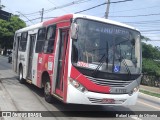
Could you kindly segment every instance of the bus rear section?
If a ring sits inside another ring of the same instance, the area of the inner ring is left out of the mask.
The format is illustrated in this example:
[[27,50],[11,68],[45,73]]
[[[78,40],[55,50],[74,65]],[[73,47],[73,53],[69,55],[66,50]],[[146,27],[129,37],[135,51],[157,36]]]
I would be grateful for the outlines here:
[[[17,56],[14,61],[14,70],[19,73],[19,78],[35,85],[40,88],[44,87],[44,92],[46,101],[51,102],[53,96],[66,103],[96,105],[134,105],[137,99],[141,77],[141,68],[142,64],[141,55],[141,50],[140,33],[135,29],[129,26],[112,21],[90,16],[69,14],[42,23],[37,25],[20,30],[15,34],[17,35],[16,39],[19,43],[15,42],[14,52]],[[24,36],[23,40],[26,46],[26,50],[23,51],[18,48],[20,40],[22,45],[23,43],[21,40]],[[20,70],[20,66],[24,68]]]

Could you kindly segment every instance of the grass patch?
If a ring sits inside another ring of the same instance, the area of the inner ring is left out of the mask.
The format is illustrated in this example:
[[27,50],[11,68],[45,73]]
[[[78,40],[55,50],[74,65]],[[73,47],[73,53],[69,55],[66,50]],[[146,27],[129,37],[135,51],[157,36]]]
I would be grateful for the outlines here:
[[149,91],[143,90],[141,90],[139,91],[145,94],[149,95],[160,98],[160,94],[151,92]]

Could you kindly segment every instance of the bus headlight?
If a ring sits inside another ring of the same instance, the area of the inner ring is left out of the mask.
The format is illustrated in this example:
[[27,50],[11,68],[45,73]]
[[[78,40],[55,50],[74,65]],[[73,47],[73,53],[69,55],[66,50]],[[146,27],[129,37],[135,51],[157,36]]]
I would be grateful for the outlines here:
[[139,86],[138,86],[133,89],[133,93],[138,91],[139,90]]
[[71,84],[72,85],[76,88],[82,92],[86,92],[88,90],[77,81],[71,78],[69,78],[69,80]]
[[136,87],[128,94],[131,95],[139,90],[139,86]]

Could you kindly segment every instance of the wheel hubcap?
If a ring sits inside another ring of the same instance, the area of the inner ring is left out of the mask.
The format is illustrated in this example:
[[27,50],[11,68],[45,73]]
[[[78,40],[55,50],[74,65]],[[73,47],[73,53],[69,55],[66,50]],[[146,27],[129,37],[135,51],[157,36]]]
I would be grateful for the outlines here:
[[50,83],[48,81],[45,85],[45,89],[44,87],[45,91],[44,89],[46,95],[49,95],[50,93]]
[[21,81],[22,78],[22,70],[20,70],[19,77]]

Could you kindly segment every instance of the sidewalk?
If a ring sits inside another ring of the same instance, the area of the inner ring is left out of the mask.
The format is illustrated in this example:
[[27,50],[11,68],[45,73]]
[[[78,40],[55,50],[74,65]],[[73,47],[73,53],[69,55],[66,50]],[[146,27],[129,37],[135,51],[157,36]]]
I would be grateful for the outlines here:
[[160,88],[156,87],[152,87],[143,85],[140,85],[140,90],[150,91],[151,92],[160,94]]

